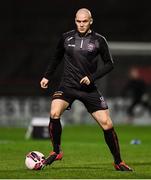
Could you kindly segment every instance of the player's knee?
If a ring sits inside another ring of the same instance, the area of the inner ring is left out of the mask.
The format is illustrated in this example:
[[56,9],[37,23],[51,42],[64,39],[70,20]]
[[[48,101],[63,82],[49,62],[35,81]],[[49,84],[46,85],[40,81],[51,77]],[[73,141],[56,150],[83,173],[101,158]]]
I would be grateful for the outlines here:
[[113,124],[110,118],[106,117],[107,118],[103,118],[101,123],[104,130],[105,129],[109,129],[113,127]]
[[51,110],[50,113],[50,117],[53,119],[59,119],[61,114],[60,111],[56,110]]
[[107,129],[111,129],[113,126],[113,125],[112,121],[108,121],[107,125]]

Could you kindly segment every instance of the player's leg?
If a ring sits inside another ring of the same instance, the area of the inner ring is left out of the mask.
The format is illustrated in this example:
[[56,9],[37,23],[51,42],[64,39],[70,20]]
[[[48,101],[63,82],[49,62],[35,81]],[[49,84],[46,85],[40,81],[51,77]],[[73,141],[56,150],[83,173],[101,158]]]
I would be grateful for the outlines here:
[[[82,100],[88,111],[97,122],[102,129],[103,129],[105,140],[112,154],[114,159],[115,165],[118,165],[116,169],[121,170],[131,170],[128,166],[124,164],[125,165],[123,168],[123,163],[121,159],[119,144],[117,135],[114,129],[112,121],[109,114],[108,106],[103,96],[96,90],[95,92],[95,90],[89,93],[84,93]],[[118,169],[120,163],[121,164],[122,164],[120,169]]]
[[90,114],[92,115],[92,116],[103,130],[104,134],[105,140],[114,158],[115,163],[119,163],[118,164],[123,160],[121,160],[120,151],[118,140],[116,133],[113,127],[113,124],[109,115],[109,111],[107,110],[99,110]]
[[62,128],[60,120],[60,118],[62,114],[69,105],[70,104],[66,101],[61,99],[53,99],[51,104],[50,113],[49,131],[51,142],[52,142],[53,150],[50,154],[46,159],[43,167],[47,165],[49,165],[56,160],[61,160],[63,155],[60,148],[61,144],[61,140]]
[[69,105],[69,103],[64,100],[60,99],[56,99],[52,100],[50,111],[50,117],[49,128],[49,132],[51,140],[53,147],[53,151],[57,153],[58,155],[60,151],[61,140],[62,126],[61,127],[60,117],[65,110]]
[[91,114],[92,116],[97,122],[103,130],[104,134],[105,140],[113,156],[114,160],[114,166],[116,170],[127,171],[132,171],[132,169],[122,161],[120,151],[119,143],[117,135],[114,129],[112,121],[109,114],[109,110],[107,109],[105,110],[99,110],[92,113]]

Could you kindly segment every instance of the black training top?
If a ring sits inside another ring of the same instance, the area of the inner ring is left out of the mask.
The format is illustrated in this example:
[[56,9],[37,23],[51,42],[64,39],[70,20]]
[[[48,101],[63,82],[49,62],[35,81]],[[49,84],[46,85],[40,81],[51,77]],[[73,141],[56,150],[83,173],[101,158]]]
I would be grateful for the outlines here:
[[[106,74],[113,69],[113,61],[111,56],[109,50],[106,40],[103,36],[93,31],[90,32],[83,36],[80,35],[76,30],[72,30],[63,34],[57,46],[56,51],[54,55],[54,58],[51,60],[46,72],[43,76],[51,81],[51,77],[55,71],[59,63],[64,59],[64,67],[63,76],[61,81],[61,85],[74,88],[81,89],[83,86],[92,87],[94,86],[94,81],[99,78],[100,78]],[[84,76],[88,76],[91,82],[89,86],[80,84],[80,81]],[[102,67],[97,67],[97,59],[99,58],[95,58],[99,55],[100,55],[103,62],[104,62],[104,66]]]

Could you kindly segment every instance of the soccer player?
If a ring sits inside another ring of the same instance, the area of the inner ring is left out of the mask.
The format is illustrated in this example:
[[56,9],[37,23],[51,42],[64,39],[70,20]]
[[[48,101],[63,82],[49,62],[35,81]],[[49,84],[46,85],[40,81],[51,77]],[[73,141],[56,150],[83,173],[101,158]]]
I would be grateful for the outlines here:
[[[88,111],[97,122],[102,129],[103,129],[105,140],[113,156],[114,160],[114,166],[116,170],[123,171],[132,171],[132,169],[121,160],[120,150],[118,140],[116,133],[114,129],[112,121],[110,117],[108,107],[106,102],[104,98],[98,90],[95,84],[95,80],[99,79],[108,73],[113,69],[113,61],[111,56],[109,50],[106,39],[101,35],[95,32],[90,28],[93,21],[91,13],[87,8],[82,8],[77,11],[75,18],[76,29],[63,34],[57,46],[56,51],[54,57],[51,61],[40,83],[42,88],[47,88],[48,84],[57,67],[60,62],[64,59],[64,69],[62,79],[59,87],[57,91],[53,94],[52,98],[50,114],[49,132],[53,147],[53,150],[48,157],[44,163],[44,166],[49,165],[56,160],[60,160],[63,156],[63,152],[61,150],[61,137],[62,129],[60,121],[60,118],[63,112],[68,108],[69,108],[75,99],[80,100],[84,104]],[[97,62],[96,57],[100,55],[104,63],[104,67],[97,67]]]
[[131,122],[132,122],[135,117],[135,109],[137,105],[140,105],[149,110],[150,114],[151,112],[151,108],[149,94],[148,89],[149,89],[147,84],[143,79],[141,76],[137,67],[132,67],[129,72],[129,80],[126,85],[122,91],[122,97],[126,98],[130,98],[130,103],[128,107],[127,108],[128,121]]

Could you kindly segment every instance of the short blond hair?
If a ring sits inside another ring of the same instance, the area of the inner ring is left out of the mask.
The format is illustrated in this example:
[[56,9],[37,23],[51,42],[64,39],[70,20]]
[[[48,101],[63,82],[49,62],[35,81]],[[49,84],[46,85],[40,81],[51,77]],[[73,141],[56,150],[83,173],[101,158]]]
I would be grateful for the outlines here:
[[77,15],[77,14],[83,12],[88,14],[91,19],[92,17],[90,10],[89,10],[86,8],[80,8],[76,13],[76,17]]

